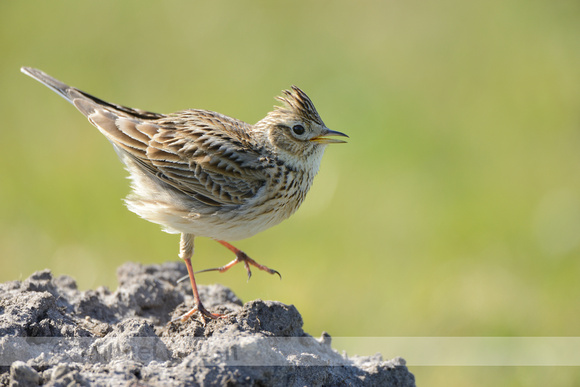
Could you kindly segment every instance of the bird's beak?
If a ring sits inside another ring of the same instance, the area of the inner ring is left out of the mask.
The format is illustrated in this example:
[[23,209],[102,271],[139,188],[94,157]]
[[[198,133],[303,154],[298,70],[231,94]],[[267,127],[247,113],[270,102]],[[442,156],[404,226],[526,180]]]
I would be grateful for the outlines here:
[[309,140],[320,144],[344,143],[346,143],[346,141],[338,139],[330,138],[328,137],[333,136],[337,136],[346,137],[348,138],[349,136],[341,132],[331,130],[326,128],[326,130],[320,135]]

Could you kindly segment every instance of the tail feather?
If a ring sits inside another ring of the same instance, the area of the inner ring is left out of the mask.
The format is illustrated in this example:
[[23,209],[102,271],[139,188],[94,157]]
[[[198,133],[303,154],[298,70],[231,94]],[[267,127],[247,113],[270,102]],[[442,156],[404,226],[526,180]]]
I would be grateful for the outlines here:
[[127,107],[107,102],[80,90],[65,84],[60,81],[37,69],[28,67],[22,67],[21,71],[25,74],[37,80],[57,93],[79,109],[86,117],[98,109],[105,109],[119,116],[143,119],[156,119],[164,116],[161,114]]
[[71,95],[71,93],[77,90],[65,84],[43,72],[37,69],[32,68],[28,67],[22,67],[21,70],[23,73],[33,78],[42,83],[57,93],[64,98],[73,105],[73,100],[75,96]]

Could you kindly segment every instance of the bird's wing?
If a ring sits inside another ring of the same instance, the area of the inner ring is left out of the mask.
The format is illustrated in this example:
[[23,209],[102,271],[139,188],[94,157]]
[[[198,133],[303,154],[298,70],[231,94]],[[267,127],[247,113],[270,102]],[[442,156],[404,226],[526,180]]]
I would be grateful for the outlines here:
[[267,174],[264,168],[270,164],[251,139],[248,132],[249,125],[237,120],[212,112],[200,110],[188,110],[159,119],[160,129],[150,142],[146,152],[148,160],[181,190],[203,196],[207,204],[241,204],[256,195],[258,190],[266,184]]
[[226,205],[239,205],[256,195],[257,191],[265,184],[267,177],[264,168],[270,163],[252,144],[242,122],[212,112],[200,110],[188,110],[151,120],[119,116],[112,111],[98,108],[91,112],[87,110],[86,101],[74,104],[82,111],[87,111],[89,121],[99,128],[116,147],[136,161],[139,166],[151,175],[188,195],[209,205],[219,206]]
[[48,86],[70,102],[100,130],[121,154],[129,156],[143,171],[178,190],[208,205],[217,206],[242,204],[253,196],[265,185],[267,178],[265,167],[271,165],[270,160],[262,154],[249,135],[249,125],[241,121],[213,112],[201,110],[188,110],[166,115],[130,108],[106,102],[65,84],[36,69],[23,68],[22,71]]

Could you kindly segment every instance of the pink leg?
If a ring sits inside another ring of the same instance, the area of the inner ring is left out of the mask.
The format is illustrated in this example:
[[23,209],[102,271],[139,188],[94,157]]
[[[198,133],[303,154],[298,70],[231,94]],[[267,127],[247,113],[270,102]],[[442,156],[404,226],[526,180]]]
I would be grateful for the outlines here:
[[218,271],[222,273],[228,270],[232,267],[241,262],[243,262],[247,272],[249,281],[252,274],[251,272],[250,265],[267,272],[271,274],[277,274],[281,277],[280,273],[263,265],[258,264],[257,262],[252,259],[245,253],[234,246],[225,241],[219,240],[215,240],[227,248],[231,251],[236,255],[236,259],[225,265],[221,267],[202,270],[195,273],[214,271]]
[[188,272],[192,288],[194,299],[194,308],[181,316],[172,320],[172,322],[179,320],[184,322],[197,312],[199,312],[204,325],[206,322],[205,318],[216,319],[224,316],[223,315],[211,313],[204,307],[201,301],[197,287],[191,262],[191,258],[193,254],[193,242],[194,236],[190,234],[182,234],[180,245],[180,256],[185,262]]

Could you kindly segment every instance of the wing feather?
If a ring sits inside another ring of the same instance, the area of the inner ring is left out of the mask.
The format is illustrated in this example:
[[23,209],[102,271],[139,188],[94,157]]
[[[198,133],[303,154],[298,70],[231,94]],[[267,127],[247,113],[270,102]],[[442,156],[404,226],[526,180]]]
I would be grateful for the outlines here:
[[160,127],[158,133],[150,142],[147,151],[147,155],[152,164],[183,191],[202,195],[224,205],[241,204],[255,195],[268,179],[264,168],[270,164],[256,148],[249,135],[247,124],[212,112],[197,110],[189,110],[158,120]]
[[256,149],[243,125],[248,125],[222,115],[221,120],[215,120],[216,113],[198,110],[189,110],[147,122],[138,119],[116,116],[113,112],[97,109],[88,116],[89,120],[105,134],[109,140],[138,162],[137,164],[156,178],[190,196],[212,206],[240,205],[255,195],[268,179],[264,168],[270,164]]

